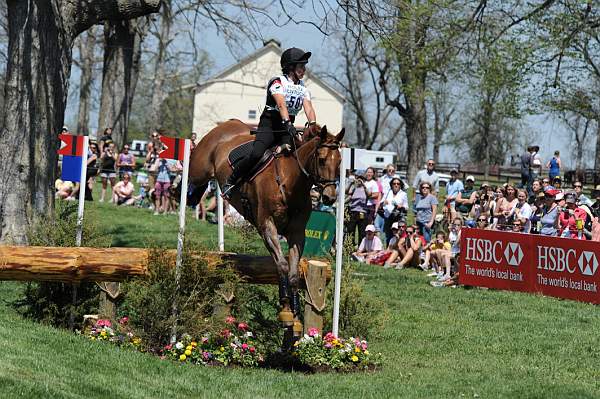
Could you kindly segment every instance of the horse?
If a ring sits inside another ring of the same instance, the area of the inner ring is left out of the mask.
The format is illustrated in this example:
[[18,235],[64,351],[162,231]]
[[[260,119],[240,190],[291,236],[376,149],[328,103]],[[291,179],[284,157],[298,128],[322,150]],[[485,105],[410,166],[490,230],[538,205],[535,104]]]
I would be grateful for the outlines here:
[[[344,133],[344,128],[336,135],[329,134],[325,126],[313,125],[304,129],[305,140],[302,144],[296,141],[297,147],[294,155],[277,157],[261,172],[250,181],[235,188],[229,202],[251,223],[255,226],[277,267],[279,278],[279,297],[281,309],[278,318],[285,328],[292,327],[293,336],[297,337],[302,334],[302,325],[298,317],[300,310],[298,265],[304,248],[305,230],[312,208],[310,197],[311,186],[316,185],[324,204],[331,205],[336,200],[336,183],[339,176],[339,166],[341,158],[339,149]],[[189,173],[190,181],[196,188],[195,192],[201,194],[211,179],[216,179],[221,188],[232,171],[228,158],[230,151],[242,144],[254,139],[249,126],[238,120],[230,120],[217,126],[203,137],[191,155]],[[279,235],[284,236],[287,240],[289,250],[286,258],[279,242]]]

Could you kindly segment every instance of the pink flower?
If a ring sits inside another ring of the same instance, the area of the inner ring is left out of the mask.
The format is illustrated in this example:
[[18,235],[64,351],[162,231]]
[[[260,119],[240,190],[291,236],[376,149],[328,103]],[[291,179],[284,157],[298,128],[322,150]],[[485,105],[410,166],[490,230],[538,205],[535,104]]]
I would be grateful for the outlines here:
[[99,327],[111,327],[112,325],[112,323],[107,319],[101,319],[97,321],[96,326]]
[[233,316],[230,315],[226,317],[225,322],[228,324],[235,324],[236,320]]
[[248,345],[245,343],[243,343],[241,347],[242,347],[243,350],[247,350],[248,349]]
[[312,337],[313,337],[319,334],[319,330],[316,328],[310,328],[308,331],[308,335]]
[[248,325],[246,323],[242,322],[241,321],[238,325],[238,329],[242,331],[246,331],[248,329]]
[[166,350],[171,350],[172,348],[172,344],[168,344],[170,345],[167,345],[163,348]]
[[203,345],[204,344],[207,343],[209,341],[207,337],[202,337],[201,341]]
[[330,349],[334,346],[332,344],[328,342],[329,343],[327,343],[323,346],[328,349]]
[[335,334],[334,336],[332,332],[329,332],[325,335],[324,340],[327,341],[332,341],[336,339]]
[[202,355],[205,360],[208,360],[209,358],[209,353],[207,352],[202,352]]
[[255,346],[254,348],[253,346],[249,348],[249,350],[251,353],[255,353]]
[[364,340],[362,344],[361,343],[362,350],[367,350],[368,346],[366,342]]
[[226,337],[224,338],[229,338],[231,335],[231,333],[229,329],[223,329],[221,332],[221,336]]
[[127,316],[122,317],[119,321],[118,320],[119,324],[124,325],[128,323],[129,319]]

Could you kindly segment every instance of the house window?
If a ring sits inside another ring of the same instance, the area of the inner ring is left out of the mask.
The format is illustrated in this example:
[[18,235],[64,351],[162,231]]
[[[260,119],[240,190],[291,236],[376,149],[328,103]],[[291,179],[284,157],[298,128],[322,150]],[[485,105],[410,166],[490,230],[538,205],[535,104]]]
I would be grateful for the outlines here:
[[248,113],[248,119],[256,119],[256,110],[249,110]]

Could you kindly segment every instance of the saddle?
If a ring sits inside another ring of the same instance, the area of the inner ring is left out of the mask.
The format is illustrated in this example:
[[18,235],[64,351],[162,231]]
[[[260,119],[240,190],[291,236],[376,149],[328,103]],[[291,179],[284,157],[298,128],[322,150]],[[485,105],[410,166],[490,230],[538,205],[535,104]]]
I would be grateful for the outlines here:
[[[275,155],[275,147],[267,149],[255,166],[251,169],[247,175],[250,178],[246,179],[249,183],[251,181],[270,165],[274,158],[280,156],[279,154]],[[232,149],[228,156],[229,165],[234,168],[238,162],[252,152],[254,140],[242,144]]]

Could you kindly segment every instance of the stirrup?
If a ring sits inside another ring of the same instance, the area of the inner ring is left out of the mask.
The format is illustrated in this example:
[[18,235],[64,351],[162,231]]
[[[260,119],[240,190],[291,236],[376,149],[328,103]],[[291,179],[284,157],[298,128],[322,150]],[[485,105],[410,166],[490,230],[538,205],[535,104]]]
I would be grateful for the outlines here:
[[221,197],[226,200],[230,200],[230,196],[231,192],[235,187],[235,184],[227,183],[225,183],[222,190]]

